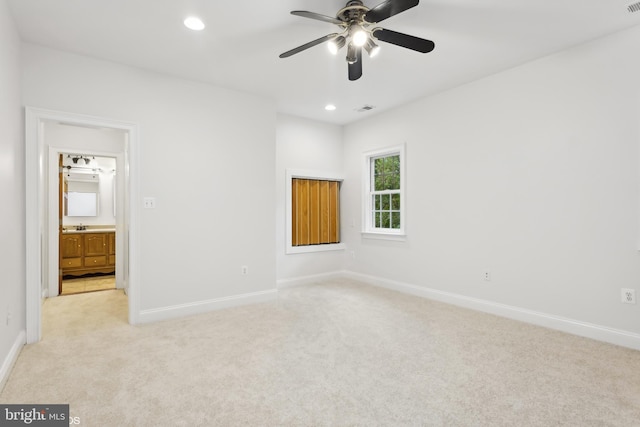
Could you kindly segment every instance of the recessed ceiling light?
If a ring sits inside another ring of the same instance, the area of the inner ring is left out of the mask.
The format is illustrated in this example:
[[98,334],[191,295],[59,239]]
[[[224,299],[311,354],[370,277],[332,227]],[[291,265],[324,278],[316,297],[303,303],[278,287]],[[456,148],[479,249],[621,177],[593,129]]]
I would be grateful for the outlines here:
[[196,17],[189,17],[184,20],[184,25],[188,28],[195,31],[199,31],[204,30],[205,26],[201,19],[200,19]]
[[336,106],[332,104],[329,104],[325,106],[325,110],[329,111],[333,111],[336,110]]

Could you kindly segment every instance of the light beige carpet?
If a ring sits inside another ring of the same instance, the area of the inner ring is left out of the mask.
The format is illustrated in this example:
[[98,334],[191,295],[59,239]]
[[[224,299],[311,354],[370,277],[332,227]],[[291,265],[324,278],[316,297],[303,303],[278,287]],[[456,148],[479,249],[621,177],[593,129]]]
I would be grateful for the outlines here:
[[0,399],[4,403],[70,403],[72,417],[79,417],[83,426],[552,426],[640,426],[640,352],[344,280],[339,280],[281,291],[278,302],[229,309],[182,319],[135,327],[126,323],[126,297],[118,290],[56,298],[44,303],[44,340],[24,348]]

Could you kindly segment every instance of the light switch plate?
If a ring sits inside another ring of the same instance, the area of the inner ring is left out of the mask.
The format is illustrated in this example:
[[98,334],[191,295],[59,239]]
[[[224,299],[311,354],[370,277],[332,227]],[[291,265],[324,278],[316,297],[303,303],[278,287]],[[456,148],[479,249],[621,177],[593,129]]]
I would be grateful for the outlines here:
[[154,197],[145,197],[143,203],[145,209],[155,209],[156,205],[156,201]]

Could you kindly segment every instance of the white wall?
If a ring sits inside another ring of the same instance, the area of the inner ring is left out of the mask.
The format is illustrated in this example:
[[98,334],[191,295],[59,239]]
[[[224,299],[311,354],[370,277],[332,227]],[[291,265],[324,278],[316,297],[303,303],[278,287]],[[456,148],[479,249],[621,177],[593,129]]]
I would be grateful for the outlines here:
[[[141,197],[156,197],[156,209],[142,209],[140,204],[131,208],[140,210],[140,258],[131,261],[138,264],[141,278],[140,304],[142,312],[179,306],[185,308],[204,306],[213,300],[275,289],[275,244],[273,236],[275,188],[273,171],[275,166],[275,109],[272,102],[247,94],[165,76],[133,68],[23,43],[23,101],[25,105],[139,123],[141,136],[139,151],[141,162],[139,173]],[[240,265],[249,265],[250,275],[240,276]]]
[[[640,306],[620,303],[620,288],[640,288],[640,256],[638,252],[639,191],[640,91],[637,81],[640,69],[640,26],[574,48],[345,127],[345,168],[348,185],[344,186],[343,220],[361,222],[361,152],[407,142],[407,242],[393,242],[363,239],[356,230],[348,230],[346,240],[357,256],[347,264],[350,270],[424,288],[439,290],[637,333],[640,332]],[[491,282],[482,280],[485,267],[491,270]]]
[[[1,220],[0,225],[0,269],[1,273],[0,286],[0,389],[9,371],[10,365],[19,347],[24,341],[25,319],[25,199],[24,195],[25,183],[23,136],[23,124],[20,97],[20,47],[19,38],[5,0],[0,0],[0,198],[0,216]],[[7,316],[11,313],[11,320],[7,326]]]
[[[285,212],[286,198],[285,186],[286,182],[286,169],[293,169],[340,174],[342,173],[342,127],[278,113],[277,120],[276,167],[276,207],[276,242],[277,278],[281,284],[285,282],[322,274],[337,272],[344,269],[344,250],[322,252],[291,254],[285,254],[286,230]],[[342,230],[347,225],[342,224]]]

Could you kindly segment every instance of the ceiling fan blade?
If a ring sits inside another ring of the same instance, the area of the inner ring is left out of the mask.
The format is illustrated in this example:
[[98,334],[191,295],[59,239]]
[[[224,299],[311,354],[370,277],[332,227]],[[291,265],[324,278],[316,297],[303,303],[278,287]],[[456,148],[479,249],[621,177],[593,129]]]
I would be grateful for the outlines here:
[[362,76],[362,48],[357,46],[356,51],[356,62],[348,64],[348,76],[350,81],[354,81],[358,79]]
[[340,25],[344,24],[344,22],[336,18],[307,11],[291,11],[291,14],[298,16],[304,17],[321,21],[335,24]]
[[364,20],[369,23],[377,23],[402,12],[418,5],[420,0],[388,0],[369,10],[364,16]]
[[280,58],[286,58],[305,50],[322,43],[332,39],[339,35],[336,33],[332,33],[302,45],[279,55]]
[[434,41],[424,39],[390,30],[380,28],[376,28],[372,32],[375,38],[381,41],[393,44],[423,53],[431,52],[435,47]]

